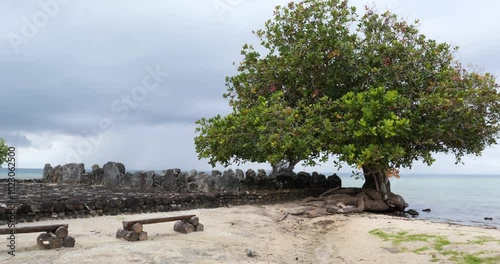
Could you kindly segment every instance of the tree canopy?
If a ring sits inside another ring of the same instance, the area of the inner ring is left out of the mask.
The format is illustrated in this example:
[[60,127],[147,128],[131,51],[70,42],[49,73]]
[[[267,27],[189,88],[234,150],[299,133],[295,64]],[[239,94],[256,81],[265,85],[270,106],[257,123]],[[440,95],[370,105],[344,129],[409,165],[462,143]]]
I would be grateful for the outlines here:
[[8,152],[8,147],[5,143],[4,139],[2,138],[0,138],[0,166],[6,161]]
[[199,119],[195,143],[199,158],[208,158],[211,165],[219,163],[227,165],[233,162],[270,162],[273,166],[285,161],[292,167],[299,161],[313,166],[317,160],[325,161],[334,154],[338,162],[361,168],[365,174],[375,171],[382,173],[391,168],[411,167],[414,162],[420,160],[430,165],[434,162],[433,153],[453,153],[458,163],[465,154],[479,155],[488,146],[496,143],[499,131],[500,97],[494,75],[463,67],[455,58],[457,48],[428,38],[418,31],[418,21],[410,23],[389,12],[378,13],[367,7],[361,16],[346,0],[306,0],[301,2],[276,7],[273,18],[266,22],[264,28],[254,32],[266,54],[261,54],[252,45],[244,44],[242,51],[243,59],[238,67],[238,74],[226,78],[227,93],[224,94],[233,110],[230,115]]

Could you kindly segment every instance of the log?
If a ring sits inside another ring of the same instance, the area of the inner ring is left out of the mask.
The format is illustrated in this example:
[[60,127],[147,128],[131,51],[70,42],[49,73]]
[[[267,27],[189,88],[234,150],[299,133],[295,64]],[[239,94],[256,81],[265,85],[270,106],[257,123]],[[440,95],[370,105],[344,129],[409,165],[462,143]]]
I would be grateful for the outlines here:
[[131,242],[134,241],[138,241],[138,238],[139,240],[138,234],[133,231],[127,231],[123,238],[123,239]]
[[148,238],[147,232],[140,232],[138,235],[138,240],[141,241],[147,240]]
[[130,229],[128,230],[136,232],[138,234],[142,232],[143,230],[143,225],[140,223],[134,223],[136,224],[132,225]]
[[180,220],[175,223],[173,228],[174,230],[175,231],[180,233],[187,234],[195,231],[195,227],[191,224],[186,221],[185,221]]
[[181,216],[168,217],[160,218],[153,218],[140,220],[128,221],[122,221],[123,227],[124,229],[128,229],[133,225],[136,223],[146,224],[150,224],[166,222],[181,220],[188,220],[192,217],[197,216],[195,215],[185,215]]
[[122,239],[129,241],[136,241],[139,239],[139,235],[135,232],[130,230],[120,229],[119,229],[116,234],[116,237]]
[[65,238],[68,234],[68,228],[64,226],[61,226],[57,228],[54,233],[57,237],[61,239]]
[[37,244],[40,249],[53,249],[62,247],[63,245],[62,239],[59,238],[49,233],[41,233],[37,238]]
[[70,236],[67,236],[62,239],[62,246],[65,247],[74,247],[76,243],[76,242],[74,238]]
[[198,223],[198,224],[195,228],[195,232],[199,232],[204,231],[204,225],[200,223]]
[[70,226],[67,224],[56,224],[58,225],[53,225],[33,226],[24,227],[8,228],[0,228],[0,235],[10,234],[15,233],[19,234],[24,233],[46,232],[48,232],[55,233],[56,229],[57,229],[62,226],[63,226],[67,228]]
[[127,230],[124,235],[123,238],[124,240],[131,241],[137,241],[139,238],[137,233],[133,231],[129,231]]
[[195,216],[192,217],[186,221],[196,227],[199,223],[199,218]]
[[116,238],[120,238],[119,239],[123,238],[124,235],[126,230],[124,229],[118,229],[116,233]]

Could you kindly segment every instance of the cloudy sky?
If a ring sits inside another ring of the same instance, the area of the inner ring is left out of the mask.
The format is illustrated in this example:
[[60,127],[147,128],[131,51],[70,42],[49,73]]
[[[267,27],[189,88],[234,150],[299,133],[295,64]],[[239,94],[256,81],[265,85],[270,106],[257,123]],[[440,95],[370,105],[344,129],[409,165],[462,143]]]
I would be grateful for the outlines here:
[[[250,31],[262,28],[265,21],[271,17],[274,6],[289,2],[278,0],[191,0],[187,1],[153,0],[144,1],[134,0],[18,0],[0,2],[0,105],[0,136],[18,149],[18,168],[41,168],[45,163],[62,164],[69,162],[84,162],[87,168],[96,163],[101,165],[110,160],[123,162],[128,169],[159,169],[174,168],[206,170],[212,169],[205,160],[198,161],[193,142],[195,121],[200,118],[229,113],[229,108],[221,93],[225,92],[224,77],[236,73],[233,63],[241,60],[240,51],[243,43],[257,43]],[[500,77],[500,17],[497,13],[500,4],[493,0],[473,1],[402,1],[390,0],[350,1],[358,7],[375,4],[378,10],[390,10],[411,20],[420,19],[422,32],[432,38],[460,46],[459,59],[468,64],[477,65]],[[437,154],[438,161],[431,168],[417,163],[409,173],[500,173],[500,147],[493,147],[485,151],[482,157],[465,159],[466,165],[455,165],[452,157]],[[314,169],[320,171],[335,171],[333,164],[328,163]],[[267,165],[246,164],[243,168],[251,167],[269,169]]]

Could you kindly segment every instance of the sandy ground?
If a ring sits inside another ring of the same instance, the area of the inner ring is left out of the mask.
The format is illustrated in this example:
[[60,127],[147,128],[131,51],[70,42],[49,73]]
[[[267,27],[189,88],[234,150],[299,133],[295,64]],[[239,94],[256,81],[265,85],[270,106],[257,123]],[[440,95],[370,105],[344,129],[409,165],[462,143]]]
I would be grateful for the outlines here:
[[[430,263],[433,259],[435,263],[457,263],[448,256],[431,249],[416,253],[412,250],[426,246],[424,242],[412,242],[396,245],[369,233],[370,230],[379,229],[387,233],[406,231],[412,234],[430,234],[446,236],[454,244],[448,245],[443,249],[470,253],[481,252],[493,256],[500,255],[500,230],[434,223],[417,220],[409,220],[379,215],[364,214],[348,215],[335,215],[313,218],[289,215],[283,221],[278,222],[285,212],[300,211],[300,203],[288,203],[286,204],[259,206],[239,206],[235,207],[149,214],[108,216],[92,218],[50,221],[24,224],[19,226],[47,224],[68,223],[70,235],[74,237],[77,243],[75,247],[50,250],[39,250],[36,245],[37,234],[17,234],[16,240],[17,246],[16,256],[10,257],[6,251],[7,240],[2,236],[0,251],[0,263],[205,263],[397,263]],[[143,230],[149,233],[149,241],[129,242],[115,238],[115,233],[121,226],[121,221],[157,217],[181,215],[183,214],[196,214],[205,226],[205,231],[186,234],[173,232],[173,222],[145,225]],[[249,258],[244,251],[250,249],[257,255]],[[483,238],[483,243],[471,243],[479,238]]]

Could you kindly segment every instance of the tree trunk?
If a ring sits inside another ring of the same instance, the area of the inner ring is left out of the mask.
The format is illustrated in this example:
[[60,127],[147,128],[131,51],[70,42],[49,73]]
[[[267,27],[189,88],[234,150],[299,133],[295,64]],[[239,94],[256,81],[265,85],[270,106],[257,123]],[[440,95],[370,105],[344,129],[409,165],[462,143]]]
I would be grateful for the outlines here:
[[283,160],[276,164],[271,164],[272,168],[272,174],[275,174],[282,171],[286,171],[293,172],[295,166],[298,162],[299,161],[289,160]]
[[362,187],[362,188],[375,190],[380,191],[385,199],[389,196],[387,195],[391,193],[389,180],[386,174],[386,170],[372,166],[363,165],[362,169],[364,174],[365,182]]
[[304,201],[305,210],[302,212],[309,217],[314,217],[336,213],[349,213],[366,211],[371,212],[404,211],[407,205],[402,197],[393,193],[389,193],[387,199],[384,199],[380,191],[363,188],[339,188],[328,191],[319,197],[307,197]]

